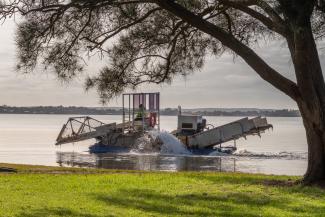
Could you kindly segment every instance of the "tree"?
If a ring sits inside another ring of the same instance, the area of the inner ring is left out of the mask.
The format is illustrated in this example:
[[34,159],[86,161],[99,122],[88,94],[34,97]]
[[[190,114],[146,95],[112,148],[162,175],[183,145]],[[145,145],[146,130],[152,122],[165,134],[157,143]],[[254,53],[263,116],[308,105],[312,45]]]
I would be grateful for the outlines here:
[[[36,67],[42,66],[47,70],[53,70],[61,79],[69,79],[77,76],[84,66],[84,57],[98,53],[110,59],[98,75],[87,79],[86,88],[96,88],[104,101],[118,95],[126,88],[134,88],[143,83],[154,83],[171,82],[175,75],[185,75],[201,68],[204,64],[205,57],[209,55],[218,56],[225,52],[230,52],[240,57],[263,79],[296,101],[301,113],[306,132],[308,144],[308,168],[304,178],[304,183],[313,183],[325,179],[325,85],[317,48],[315,41],[324,37],[325,5],[323,0],[127,0],[4,0],[1,4],[1,18],[5,19],[18,13],[25,19],[19,24],[16,37],[18,48],[18,69],[28,73]],[[296,81],[290,80],[274,69],[253,51],[253,46],[262,40],[286,40],[295,72]]]

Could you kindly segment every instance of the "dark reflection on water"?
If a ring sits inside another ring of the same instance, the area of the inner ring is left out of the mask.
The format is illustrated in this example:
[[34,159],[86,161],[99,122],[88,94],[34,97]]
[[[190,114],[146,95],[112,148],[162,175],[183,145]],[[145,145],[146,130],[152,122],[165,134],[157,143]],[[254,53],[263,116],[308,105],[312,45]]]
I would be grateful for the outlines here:
[[97,154],[93,154],[70,152],[57,152],[57,163],[61,166],[84,167],[89,167],[113,169],[141,170],[152,171],[236,171],[236,159],[232,158],[199,156],[184,156],[149,154],[119,154],[113,153]]

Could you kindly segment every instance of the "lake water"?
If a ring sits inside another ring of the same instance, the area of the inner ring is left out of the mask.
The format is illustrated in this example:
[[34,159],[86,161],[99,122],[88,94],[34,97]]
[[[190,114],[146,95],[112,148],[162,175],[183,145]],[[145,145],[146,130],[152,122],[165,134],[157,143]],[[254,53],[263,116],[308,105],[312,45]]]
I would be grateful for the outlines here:
[[[234,171],[270,174],[303,175],[306,169],[307,151],[306,138],[301,118],[286,117],[276,118],[268,118],[269,123],[273,124],[274,129],[266,132],[260,136],[248,136],[247,140],[241,139],[237,141],[238,150],[235,154],[227,156],[210,156],[174,155],[175,154],[162,155],[157,153],[145,154],[128,153],[108,154],[88,154],[88,146],[94,144],[96,140],[90,140],[74,144],[63,145],[58,147],[54,145],[57,136],[62,126],[71,115],[22,115],[0,114],[0,162],[45,165],[82,166],[123,169],[176,171],[187,170],[191,170]],[[177,117],[173,116],[161,116],[161,129],[168,131],[174,130],[176,126]],[[242,117],[207,117],[208,122],[216,126],[224,124],[235,120]],[[121,122],[121,116],[91,116],[106,123],[115,122]]]

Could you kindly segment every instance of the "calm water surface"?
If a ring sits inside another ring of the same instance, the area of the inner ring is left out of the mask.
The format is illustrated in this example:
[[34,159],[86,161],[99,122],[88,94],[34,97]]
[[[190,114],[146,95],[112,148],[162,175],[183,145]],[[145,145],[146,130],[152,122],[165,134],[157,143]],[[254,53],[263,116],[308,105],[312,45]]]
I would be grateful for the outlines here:
[[[307,147],[305,134],[301,118],[268,118],[268,120],[274,127],[273,131],[266,131],[260,139],[258,136],[251,136],[237,141],[237,146],[239,150],[233,155],[227,156],[208,156],[160,155],[156,153],[148,154],[123,153],[115,154],[102,154],[96,155],[88,153],[88,146],[94,144],[96,140],[90,140],[74,144],[69,144],[58,147],[54,146],[55,140],[58,133],[62,126],[71,115],[16,115],[0,114],[0,162],[46,165],[79,166],[98,167],[120,169],[155,170],[173,171],[190,170],[235,171],[271,174],[302,175],[306,169],[306,155]],[[161,128],[167,131],[175,130],[177,118],[173,116],[161,116]],[[208,122],[216,126],[231,122],[241,117],[207,117]],[[91,116],[106,123],[115,122],[121,122],[121,116]]]

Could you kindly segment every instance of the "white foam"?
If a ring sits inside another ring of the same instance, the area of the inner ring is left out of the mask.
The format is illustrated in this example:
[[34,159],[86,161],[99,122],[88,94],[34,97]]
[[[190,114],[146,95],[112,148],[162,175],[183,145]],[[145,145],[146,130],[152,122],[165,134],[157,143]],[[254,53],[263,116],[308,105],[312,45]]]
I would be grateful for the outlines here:
[[236,151],[233,155],[243,157],[259,158],[263,158],[286,159],[306,159],[307,157],[307,153],[305,152],[278,152],[274,153],[268,152],[252,152],[245,149],[244,150],[240,150]]
[[158,152],[161,154],[183,155],[190,155],[191,153],[175,136],[165,131],[161,131],[153,130],[154,131],[150,131],[142,137],[138,138],[136,142],[135,143],[135,148],[130,151],[133,153],[151,153]]
[[150,136],[151,135],[146,134],[141,137],[136,139],[134,146],[134,148],[129,152],[132,153],[152,153],[157,152],[157,150],[153,148],[154,139]]
[[172,154],[191,155],[191,152],[187,150],[187,149],[184,144],[179,141],[175,136],[165,131],[150,131],[149,134],[154,138],[159,138],[162,143],[163,143],[160,148],[160,153],[163,154]]

